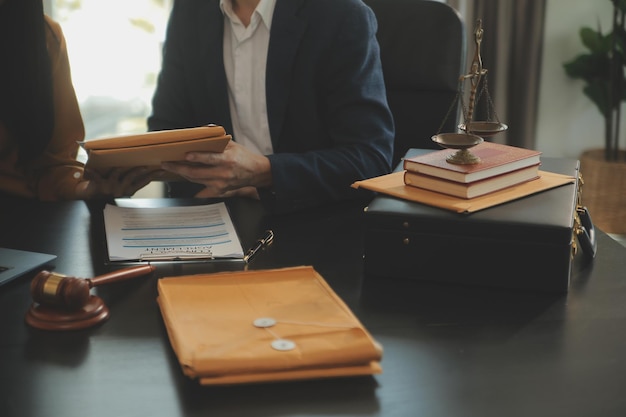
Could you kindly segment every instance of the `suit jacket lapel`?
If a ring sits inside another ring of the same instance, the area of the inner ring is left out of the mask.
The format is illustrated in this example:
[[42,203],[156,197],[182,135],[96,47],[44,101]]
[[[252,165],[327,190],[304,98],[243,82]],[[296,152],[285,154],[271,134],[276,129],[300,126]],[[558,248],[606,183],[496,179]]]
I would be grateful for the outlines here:
[[232,123],[230,115],[227,86],[223,60],[223,32],[224,18],[219,6],[219,0],[212,0],[203,3],[203,7],[198,11],[197,20],[194,22],[196,26],[194,38],[198,41],[198,49],[201,55],[200,61],[205,75],[206,84],[199,94],[207,98],[207,112],[214,119],[208,122],[221,124],[227,132],[232,133]]
[[305,20],[299,16],[299,12],[306,0],[277,0],[273,16],[266,72],[266,88],[268,120],[273,146],[277,148],[284,120],[286,114],[290,83],[292,78],[293,64],[301,38],[306,28]]

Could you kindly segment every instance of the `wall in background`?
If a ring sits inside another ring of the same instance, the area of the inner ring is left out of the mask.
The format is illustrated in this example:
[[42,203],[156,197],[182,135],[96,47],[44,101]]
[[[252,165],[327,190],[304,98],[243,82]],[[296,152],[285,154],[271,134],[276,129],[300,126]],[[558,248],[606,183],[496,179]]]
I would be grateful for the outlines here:
[[[570,60],[578,54],[585,51],[579,36],[579,30],[583,25],[596,28],[599,23],[604,34],[610,30],[612,18],[612,4],[610,0],[547,0],[545,35],[542,72],[536,147],[547,156],[578,158],[583,150],[604,146],[604,130],[603,119],[598,109],[582,92],[583,85],[582,81],[569,78],[563,68],[563,63]],[[626,138],[621,138],[621,148],[626,147]],[[626,131],[626,117],[622,123]]]
[[143,132],[147,130],[146,119],[151,110],[151,101],[161,63],[161,50],[172,0],[45,0],[45,11],[61,24],[67,43],[74,86],[85,124],[87,140],[112,135]]

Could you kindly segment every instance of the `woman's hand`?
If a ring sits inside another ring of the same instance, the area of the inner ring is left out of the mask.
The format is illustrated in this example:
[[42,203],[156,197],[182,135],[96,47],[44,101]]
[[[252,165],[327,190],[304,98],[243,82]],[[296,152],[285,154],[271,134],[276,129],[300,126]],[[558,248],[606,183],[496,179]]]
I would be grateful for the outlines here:
[[77,198],[86,200],[100,198],[109,198],[126,197],[131,196],[140,189],[144,187],[152,181],[161,178],[164,172],[160,170],[149,169],[144,167],[140,167],[131,169],[125,168],[117,168],[113,170],[105,177],[102,176],[95,172],[90,172],[89,175],[91,179],[80,182],[77,187]]

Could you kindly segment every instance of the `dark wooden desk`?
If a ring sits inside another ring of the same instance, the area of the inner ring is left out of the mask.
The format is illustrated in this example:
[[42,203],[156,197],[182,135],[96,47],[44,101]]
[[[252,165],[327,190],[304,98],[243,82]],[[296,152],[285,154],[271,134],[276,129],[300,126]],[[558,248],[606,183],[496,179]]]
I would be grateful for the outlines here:
[[[250,245],[267,226],[275,229],[276,243],[252,262],[251,269],[312,264],[347,303],[385,349],[381,376],[225,387],[203,387],[183,376],[171,348],[155,301],[157,277],[238,267],[219,264],[160,266],[154,277],[142,278],[96,288],[111,310],[110,320],[93,329],[64,333],[39,331],[25,326],[23,317],[30,304],[29,285],[32,274],[0,288],[0,417],[220,416],[392,416],[403,417],[622,416],[626,415],[626,250],[600,231],[599,252],[593,265],[577,265],[569,294],[561,295],[501,292],[497,290],[407,286],[388,307],[376,307],[360,302],[362,268],[361,223],[362,207],[356,205],[274,218],[265,215],[257,204],[234,199],[229,205],[244,246]],[[58,254],[57,272],[88,278],[106,271],[100,206],[76,202],[49,204],[0,196],[0,246]],[[162,204],[166,200],[145,200],[141,203]]]

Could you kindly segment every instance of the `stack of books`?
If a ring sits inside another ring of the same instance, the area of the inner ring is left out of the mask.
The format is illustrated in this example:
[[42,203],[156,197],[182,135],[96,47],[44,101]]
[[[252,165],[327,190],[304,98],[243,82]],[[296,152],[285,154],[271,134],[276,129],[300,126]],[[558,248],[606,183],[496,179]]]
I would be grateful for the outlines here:
[[449,163],[446,158],[456,151],[452,149],[447,149],[404,159],[403,166],[405,170],[404,177],[404,184],[461,198],[468,199],[484,195],[539,178],[540,174],[539,168],[541,152],[533,150],[490,142],[484,142],[470,149],[472,153],[481,159],[480,163],[465,165]]

